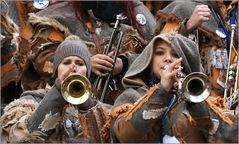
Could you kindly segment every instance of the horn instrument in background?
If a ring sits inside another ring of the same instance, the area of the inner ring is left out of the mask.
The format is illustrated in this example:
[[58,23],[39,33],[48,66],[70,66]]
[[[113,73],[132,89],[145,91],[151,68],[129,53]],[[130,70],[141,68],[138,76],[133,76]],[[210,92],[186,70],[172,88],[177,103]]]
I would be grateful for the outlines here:
[[[106,49],[105,47],[103,54],[108,55],[112,48],[113,42],[115,38],[117,38],[116,32],[117,34],[119,26],[120,25],[120,21],[121,21],[127,18],[127,17],[122,14],[120,14],[116,16],[116,21],[114,25],[113,31],[112,31],[109,43],[107,47]],[[99,76],[96,77],[96,78],[93,86],[95,91],[100,91],[101,87],[100,88],[103,78]],[[119,49],[120,48],[115,48],[117,49],[114,52],[114,59],[115,61],[118,55]],[[121,41],[120,39],[117,45],[121,43]]]
[[[103,89],[100,99],[101,102],[103,102],[109,86],[109,82],[112,76],[112,71],[114,70],[112,70],[109,75],[108,75]],[[123,36],[124,33],[121,31],[120,30],[120,34],[118,43],[114,53],[114,57],[113,58],[114,62],[116,62],[118,55],[121,43]],[[114,64],[112,69],[114,69],[115,63]]]
[[69,103],[75,105],[83,104],[85,102],[91,97],[92,93],[91,83],[89,81],[86,77],[81,75],[75,74],[68,76],[63,82],[61,86],[61,92],[64,99]]
[[[232,53],[234,48],[233,45],[235,29],[236,25],[234,24],[232,24],[231,27],[231,35],[229,51],[229,55],[227,67],[226,79],[225,83],[224,98],[224,103],[226,107],[230,109],[231,105],[231,103],[233,103],[234,98],[231,97],[231,96],[233,93],[233,91],[236,92],[238,83],[238,66],[237,66],[239,62],[238,61],[238,52],[234,52],[236,53],[236,56],[234,58],[236,64],[235,67],[231,65],[232,57]],[[235,79],[234,79],[230,73],[233,71],[234,74],[235,72]],[[235,87],[233,89],[232,81],[235,80]]]

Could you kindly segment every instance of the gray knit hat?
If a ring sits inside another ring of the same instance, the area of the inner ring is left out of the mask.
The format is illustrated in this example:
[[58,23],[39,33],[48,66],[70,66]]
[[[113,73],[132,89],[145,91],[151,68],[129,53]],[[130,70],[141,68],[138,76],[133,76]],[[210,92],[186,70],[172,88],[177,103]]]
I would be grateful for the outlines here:
[[77,56],[81,58],[82,58],[86,65],[87,69],[87,76],[89,79],[91,71],[90,55],[86,45],[76,36],[69,36],[59,45],[56,51],[54,56],[53,67],[53,76],[54,78],[56,76],[56,72],[59,65],[64,58],[70,56]]

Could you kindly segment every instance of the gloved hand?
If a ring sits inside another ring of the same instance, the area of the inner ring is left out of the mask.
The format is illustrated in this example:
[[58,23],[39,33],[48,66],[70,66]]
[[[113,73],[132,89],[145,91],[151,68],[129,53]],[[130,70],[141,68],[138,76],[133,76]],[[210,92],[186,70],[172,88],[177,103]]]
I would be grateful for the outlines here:
[[[60,116],[64,107],[67,103],[61,95],[61,94],[56,86],[53,86],[47,93],[44,97],[39,104],[39,105],[36,110],[35,110],[31,116],[28,121],[28,130],[31,131],[39,130],[39,127],[42,122],[46,117],[46,115],[51,115],[49,116],[57,115],[58,112]],[[58,85],[59,87],[59,82]]]

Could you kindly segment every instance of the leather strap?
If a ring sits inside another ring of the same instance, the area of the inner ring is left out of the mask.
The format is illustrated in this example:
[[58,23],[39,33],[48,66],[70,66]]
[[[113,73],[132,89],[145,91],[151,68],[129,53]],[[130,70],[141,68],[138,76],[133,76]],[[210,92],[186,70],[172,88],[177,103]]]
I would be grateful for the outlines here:
[[83,23],[84,25],[92,36],[92,38],[96,46],[96,48],[98,52],[99,53],[103,53],[103,51],[100,46],[100,42],[98,37],[95,32],[93,23],[92,22],[90,19],[90,15],[87,13],[89,12],[82,9],[80,9],[80,19]]
[[171,116],[170,114],[170,118],[168,115],[164,121],[163,127],[163,131],[162,133],[163,135],[167,134],[169,130],[170,130],[173,125],[177,120],[180,114],[182,114],[183,110],[187,107],[186,106],[185,102],[180,102],[182,103],[178,103],[174,109],[176,110],[174,112]]

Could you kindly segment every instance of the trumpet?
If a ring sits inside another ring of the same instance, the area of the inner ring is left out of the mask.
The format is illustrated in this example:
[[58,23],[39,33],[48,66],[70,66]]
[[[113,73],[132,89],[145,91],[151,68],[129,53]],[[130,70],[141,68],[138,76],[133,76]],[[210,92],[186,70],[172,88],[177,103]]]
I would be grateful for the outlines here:
[[[212,88],[208,77],[203,73],[199,72],[194,72],[188,75],[180,81],[179,82],[179,87],[180,95],[184,96],[184,98],[185,98],[191,102],[196,103],[202,102],[203,101],[209,97],[210,93]],[[184,74],[179,74],[182,75]]]
[[[233,46],[234,35],[236,26],[237,25],[233,24],[231,26],[231,35],[229,51],[229,58],[227,68],[227,72],[225,85],[224,96],[224,103],[226,107],[226,108],[231,109],[235,109],[235,105],[237,104],[239,95],[238,96],[239,91],[238,90],[239,82],[238,77],[239,79],[239,50],[238,46],[236,51],[234,44]],[[233,59],[234,52],[235,54],[234,58]]]
[[64,99],[69,103],[74,104],[72,105],[77,105],[82,104],[88,100],[92,94],[92,89],[91,84],[87,78],[81,75],[75,74],[68,76],[63,82],[61,86],[61,92]]
[[[113,42],[116,38],[119,38],[116,49],[114,50],[114,54],[113,58],[115,62],[116,61],[119,51],[122,39],[123,39],[123,32],[119,30],[120,24],[121,21],[127,18],[128,17],[124,16],[122,13],[116,16],[116,21],[113,30],[111,34],[110,40],[108,45],[104,50],[103,54],[108,55],[112,48]],[[112,73],[111,71],[107,78],[105,85],[104,83],[103,91],[100,97],[100,101],[103,101],[106,94],[107,90],[109,86],[109,81],[111,77]],[[101,76],[97,76],[93,85],[95,91],[100,91],[101,87],[100,87],[103,82],[102,83],[103,79]]]
[[235,30],[236,25],[234,24],[232,24],[231,29],[232,29],[231,36],[230,44],[229,51],[229,60],[227,66],[226,80],[225,84],[224,97],[225,102],[228,96],[229,82],[228,84],[229,78],[228,80],[229,76],[230,62],[230,60],[233,58],[231,58],[233,46],[233,42]]

